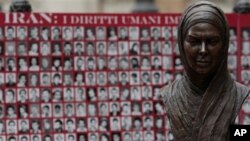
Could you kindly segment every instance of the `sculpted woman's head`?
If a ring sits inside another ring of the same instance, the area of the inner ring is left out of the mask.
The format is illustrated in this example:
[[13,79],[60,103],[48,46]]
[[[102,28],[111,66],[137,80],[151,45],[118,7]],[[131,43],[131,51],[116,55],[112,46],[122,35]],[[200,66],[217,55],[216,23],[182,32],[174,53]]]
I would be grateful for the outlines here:
[[179,24],[178,37],[178,42],[181,58],[186,71],[188,76],[191,77],[195,75],[201,75],[210,76],[214,74],[219,71],[226,71],[227,67],[227,54],[229,38],[228,28],[228,24],[225,16],[221,9],[214,4],[207,1],[201,1],[195,3],[187,8],[183,14],[181,20]]

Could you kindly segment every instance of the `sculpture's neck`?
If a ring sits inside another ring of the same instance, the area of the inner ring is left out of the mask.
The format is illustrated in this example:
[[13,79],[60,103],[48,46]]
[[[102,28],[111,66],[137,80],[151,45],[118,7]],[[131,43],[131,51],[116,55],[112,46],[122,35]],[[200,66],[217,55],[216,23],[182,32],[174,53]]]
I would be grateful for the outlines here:
[[209,85],[213,77],[211,76],[213,75],[205,75],[197,74],[193,75],[187,74],[189,79],[193,85],[200,89],[202,92],[205,92]]

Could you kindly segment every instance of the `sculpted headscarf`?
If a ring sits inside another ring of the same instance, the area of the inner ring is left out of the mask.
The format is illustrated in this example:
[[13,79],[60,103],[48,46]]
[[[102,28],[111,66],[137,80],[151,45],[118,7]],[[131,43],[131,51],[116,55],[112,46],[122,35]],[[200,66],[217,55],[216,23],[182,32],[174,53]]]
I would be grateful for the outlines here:
[[[187,8],[183,15],[179,24],[178,33],[178,43],[181,57],[185,70],[184,76],[181,80],[176,80],[172,83],[162,89],[162,99],[167,113],[175,140],[180,141],[224,141],[228,140],[229,134],[229,125],[234,122],[243,102],[249,93],[250,89],[236,82],[231,78],[227,69],[227,56],[229,37],[227,20],[226,19],[223,12],[213,3],[206,1],[201,1],[195,3]],[[190,77],[194,77],[194,72],[188,65],[185,53],[183,47],[184,38],[189,28],[194,25],[201,22],[211,24],[217,28],[218,28],[222,37],[224,49],[220,59],[219,66],[208,86],[205,92],[201,90],[190,81]]]

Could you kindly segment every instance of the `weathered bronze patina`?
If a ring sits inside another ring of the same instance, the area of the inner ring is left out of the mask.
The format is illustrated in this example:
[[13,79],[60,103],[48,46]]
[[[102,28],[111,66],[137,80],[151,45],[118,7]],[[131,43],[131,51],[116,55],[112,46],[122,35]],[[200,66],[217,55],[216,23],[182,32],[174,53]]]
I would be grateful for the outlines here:
[[183,65],[185,70],[184,75],[181,80],[176,80],[170,84],[162,88],[162,100],[168,116],[173,134],[176,141],[225,141],[229,140],[229,125],[233,123],[245,99],[250,94],[250,89],[233,80],[230,75],[227,68],[227,55],[229,40],[229,32],[227,20],[222,10],[213,3],[206,1],[199,1],[189,6],[183,14],[178,27],[178,44]]

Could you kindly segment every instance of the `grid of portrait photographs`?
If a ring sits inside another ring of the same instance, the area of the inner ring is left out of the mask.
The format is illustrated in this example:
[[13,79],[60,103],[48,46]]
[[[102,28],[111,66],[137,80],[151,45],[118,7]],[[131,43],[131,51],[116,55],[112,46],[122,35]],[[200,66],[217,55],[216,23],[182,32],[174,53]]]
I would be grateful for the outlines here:
[[[173,141],[173,136],[170,130],[170,126],[160,99],[160,88],[175,79],[180,79],[183,72],[177,41],[177,26],[52,26],[10,26],[0,26],[0,141],[123,141]],[[230,34],[228,65],[233,78],[241,81],[249,86],[250,76],[250,63],[249,33],[242,30],[242,36],[244,40],[242,50],[242,79],[238,79],[237,35],[236,27],[231,27]],[[250,106],[250,100],[247,106]]]
[[[239,74],[241,83],[245,85],[250,86],[250,27],[242,26],[240,29],[240,42],[241,48],[239,52],[240,60],[239,59],[240,65],[240,69]],[[248,97],[244,103],[242,107],[241,115],[238,120],[239,122],[240,123],[246,125],[250,125],[250,98]]]
[[[4,141],[29,141],[80,141],[133,140],[158,141],[166,139],[166,134],[172,134],[168,132],[169,126],[161,103],[159,99],[160,89],[163,85],[173,80],[174,77],[180,77],[182,68],[178,52],[176,40],[176,27],[141,27],[131,26],[127,27],[123,26],[112,27],[56,26],[5,26],[0,28],[2,35],[0,45],[0,83],[1,87],[0,92],[0,138]],[[175,50],[176,58],[172,55]],[[178,72],[172,73],[174,69]],[[173,61],[175,64],[175,69],[173,66]],[[171,46],[175,46],[174,50]]]

